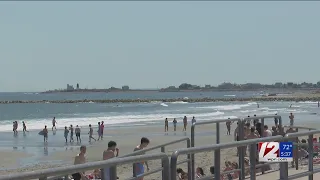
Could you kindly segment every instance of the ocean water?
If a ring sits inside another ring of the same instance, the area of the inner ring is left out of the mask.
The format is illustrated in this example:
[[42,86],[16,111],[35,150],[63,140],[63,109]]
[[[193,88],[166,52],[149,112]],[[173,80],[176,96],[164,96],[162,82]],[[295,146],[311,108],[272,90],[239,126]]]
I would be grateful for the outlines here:
[[[51,118],[56,117],[58,129],[71,124],[86,127],[90,124],[96,125],[98,121],[104,121],[107,127],[130,126],[135,126],[162,125],[165,118],[177,118],[178,122],[182,120],[183,116],[187,116],[190,121],[193,115],[199,121],[203,121],[222,118],[235,117],[245,117],[249,115],[265,115],[279,113],[277,114],[284,116],[285,123],[290,112],[294,113],[298,124],[306,121],[311,122],[318,121],[320,110],[317,106],[317,102],[224,102],[194,103],[179,102],[163,103],[160,99],[171,98],[185,98],[183,97],[193,98],[214,97],[219,98],[224,97],[228,98],[243,97],[251,97],[259,95],[261,92],[162,92],[149,92],[147,93],[138,92],[134,93],[61,93],[51,94],[29,93],[0,93],[0,100],[52,100],[75,99],[142,99],[151,98],[160,100],[149,103],[120,103],[108,104],[90,103],[56,104],[45,103],[41,104],[0,104],[0,131],[12,131],[12,121],[19,121],[19,128],[23,127],[20,122],[25,121],[28,129],[41,129],[46,125],[51,128]],[[260,108],[257,108],[257,103],[259,103]]]

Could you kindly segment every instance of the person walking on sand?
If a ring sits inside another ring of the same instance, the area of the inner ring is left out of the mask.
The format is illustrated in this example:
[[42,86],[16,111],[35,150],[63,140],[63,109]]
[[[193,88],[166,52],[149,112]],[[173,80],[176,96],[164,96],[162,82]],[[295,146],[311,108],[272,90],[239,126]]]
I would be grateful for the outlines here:
[[101,133],[100,131],[101,135],[101,140],[103,140],[104,128],[104,121],[101,121],[100,129]]
[[44,142],[47,142],[48,140],[48,130],[46,124],[45,127],[43,130]]
[[[149,167],[147,161],[143,162],[144,161],[137,163],[135,163],[133,167],[134,167],[134,177],[141,175],[144,173],[144,164],[146,165],[147,169],[147,171],[149,171]],[[148,146],[150,142],[148,138],[144,137],[142,137],[140,143],[141,144],[137,146],[134,150],[134,151],[138,151],[143,149],[147,147]],[[143,180],[143,177],[139,178],[136,180]]]
[[98,130],[97,131],[98,135],[98,139],[97,140],[99,141],[101,137],[101,124],[102,123],[98,122]]
[[[119,153],[119,148],[118,150],[117,145],[115,141],[110,141],[108,144],[108,148],[103,153],[103,160],[107,160],[115,157],[118,157]],[[110,171],[109,167],[103,169],[104,171],[102,172],[104,177],[104,180],[110,180]],[[116,155],[115,153],[116,151]]]
[[93,127],[92,129],[91,124],[89,124],[89,134],[88,132],[89,136],[89,141],[90,143],[92,138],[93,139],[96,141],[96,140],[93,136]]
[[226,120],[227,134],[227,135],[231,135],[230,130],[231,132],[231,124],[233,122],[231,122],[229,117],[227,122]]
[[55,118],[56,117],[53,117],[52,124],[52,132],[54,127],[55,129],[56,131],[56,126],[57,122]]
[[169,131],[168,130],[168,120],[169,119],[165,118],[165,132]]
[[183,121],[184,126],[183,131],[186,131],[187,125],[187,118],[188,117],[184,116]]
[[289,120],[290,118],[290,126],[293,126],[294,124],[294,117],[293,113],[290,113]]
[[74,129],[72,125],[71,124],[69,128],[70,130],[70,143],[71,141],[74,142],[73,136],[74,134]]
[[176,131],[177,122],[176,118],[173,119],[174,131]]
[[80,138],[81,131],[78,125],[76,125],[75,132],[77,140],[78,143],[80,141],[81,144],[81,136]]
[[[68,142],[67,138],[68,138],[69,131],[67,127],[68,126],[65,126],[64,133],[64,135],[66,143]],[[71,142],[71,141],[70,140],[70,142]]]
[[26,125],[24,121],[22,121],[23,127],[23,132],[28,132],[27,129]]
[[[74,161],[74,165],[81,164],[87,163],[86,162],[86,157],[85,159],[86,150],[86,146],[81,146],[80,149],[80,153],[75,156]],[[73,179],[76,180],[90,180],[85,176],[85,172],[80,172],[72,174]]]

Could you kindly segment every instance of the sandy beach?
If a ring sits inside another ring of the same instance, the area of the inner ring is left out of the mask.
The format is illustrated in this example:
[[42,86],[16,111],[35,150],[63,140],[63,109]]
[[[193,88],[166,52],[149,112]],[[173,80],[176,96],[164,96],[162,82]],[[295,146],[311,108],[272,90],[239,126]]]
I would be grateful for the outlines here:
[[[0,152],[0,158],[5,160],[1,162],[0,175],[16,172],[32,171],[33,170],[69,165],[73,163],[74,157],[79,151],[79,144],[76,143],[65,145],[62,133],[62,130],[58,130],[55,136],[49,134],[49,141],[47,147],[40,146],[38,147],[15,147],[13,149],[2,149]],[[97,161],[102,159],[102,153],[107,147],[107,143],[111,140],[116,141],[120,150],[120,156],[133,152],[134,147],[138,145],[141,137],[147,137],[151,140],[150,147],[168,142],[190,136],[190,126],[185,134],[179,126],[175,134],[170,126],[168,134],[164,134],[164,128],[160,126],[153,126],[149,127],[143,126],[137,126],[135,127],[129,127],[113,129],[106,129],[106,134],[104,140],[95,142],[91,144],[88,143],[87,130],[82,128],[83,145],[87,145],[87,152],[86,156],[88,162]],[[215,125],[205,125],[196,127],[196,141],[195,145],[199,146],[211,144],[215,144]],[[210,174],[209,169],[213,164],[213,152],[202,153],[196,154],[196,167],[203,167],[206,174]],[[236,149],[224,149],[221,153],[221,167],[224,167],[224,161],[227,160],[237,162]],[[126,164],[117,168],[118,176],[122,179],[132,176],[132,164]],[[226,129],[224,123],[221,126],[221,143],[229,142],[233,141],[233,131],[236,125],[232,125],[231,137],[226,135]],[[166,152],[169,156],[173,150],[186,147],[186,142],[183,142],[166,147]],[[37,138],[38,144],[43,144],[41,135],[33,136],[29,134],[35,133],[37,132],[30,132],[23,138],[27,139],[28,135],[34,138]],[[151,170],[159,167],[161,163],[158,161],[150,161],[149,164]],[[160,172],[146,177],[147,180],[158,179],[162,176]],[[313,124],[308,124],[303,126],[315,127],[313,128],[319,127],[319,125]],[[182,169],[187,170],[187,164],[183,164],[178,166],[182,168]],[[273,122],[270,118],[266,123],[271,126]],[[160,151],[160,149],[148,152],[151,153]],[[179,160],[183,160],[186,156],[181,156]],[[21,166],[21,162],[28,162]],[[303,125],[302,123],[295,125]]]

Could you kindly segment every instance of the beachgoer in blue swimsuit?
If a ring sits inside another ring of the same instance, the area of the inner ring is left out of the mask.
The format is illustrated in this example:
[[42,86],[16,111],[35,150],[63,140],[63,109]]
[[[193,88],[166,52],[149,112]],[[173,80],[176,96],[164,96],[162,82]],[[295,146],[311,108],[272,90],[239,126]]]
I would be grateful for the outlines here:
[[[134,177],[136,177],[140,175],[144,174],[144,164],[146,165],[147,169],[148,172],[149,170],[148,164],[146,161],[144,162],[135,163],[134,166],[133,173]],[[136,151],[142,150],[142,149],[147,147],[150,142],[148,138],[142,137],[141,140],[140,145],[139,145],[133,150]],[[140,178],[136,180],[143,180],[143,177]]]
[[[119,149],[115,146],[117,146],[116,142],[112,141],[111,140],[108,144],[108,149],[103,152],[103,160],[106,160],[111,158],[118,157],[119,153]],[[101,171],[103,175],[105,180],[110,180],[110,168],[104,168],[103,171]],[[116,155],[114,154],[116,151]]]

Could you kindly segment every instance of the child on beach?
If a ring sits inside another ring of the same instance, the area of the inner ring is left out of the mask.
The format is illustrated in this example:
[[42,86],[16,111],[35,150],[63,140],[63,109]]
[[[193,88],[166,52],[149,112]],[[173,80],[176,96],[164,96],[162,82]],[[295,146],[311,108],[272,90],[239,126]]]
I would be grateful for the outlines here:
[[176,131],[176,128],[177,122],[176,118],[174,118],[173,123],[174,127],[174,131]]
[[185,172],[180,168],[178,168],[177,171],[179,180],[188,180],[188,174]]
[[92,138],[93,139],[96,141],[95,137],[94,139],[93,136],[93,127],[92,129],[91,124],[89,124],[89,134],[88,132],[89,136],[89,141],[90,143]]
[[70,143],[71,141],[74,142],[73,135],[73,130],[74,130],[72,125],[71,124],[69,128],[70,132]]
[[46,124],[45,127],[43,130],[44,142],[47,142],[48,138],[48,130]]
[[[134,177],[138,176],[144,173],[144,164],[146,165],[147,169],[147,171],[149,171],[149,167],[147,161],[143,162],[137,163],[134,164]],[[141,144],[137,146],[134,150],[134,151],[138,151],[143,149],[147,147],[148,146],[150,142],[148,138],[144,137],[142,137],[140,143]],[[143,180],[143,177],[140,178],[136,180]]]
[[[64,135],[66,143],[68,142],[67,137],[68,139],[69,129],[68,131],[67,126],[65,126]],[[70,142],[71,142],[71,141],[70,140]]]
[[81,131],[78,125],[76,125],[75,132],[77,140],[78,143],[80,141],[81,144],[81,140],[80,135]]

